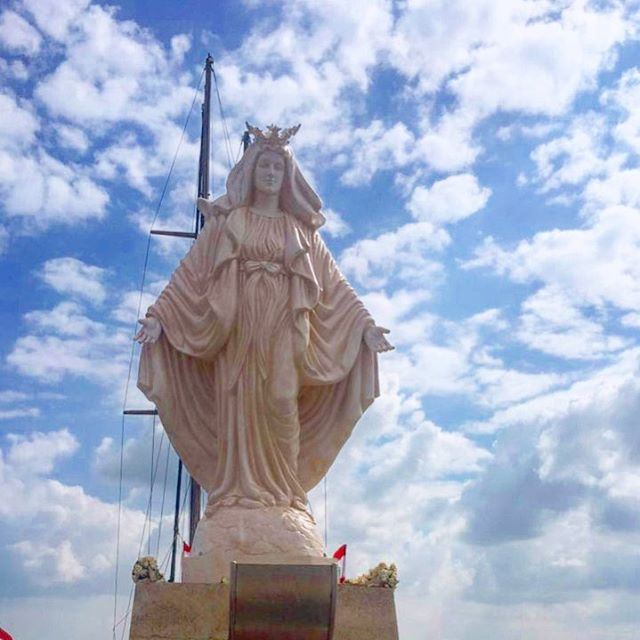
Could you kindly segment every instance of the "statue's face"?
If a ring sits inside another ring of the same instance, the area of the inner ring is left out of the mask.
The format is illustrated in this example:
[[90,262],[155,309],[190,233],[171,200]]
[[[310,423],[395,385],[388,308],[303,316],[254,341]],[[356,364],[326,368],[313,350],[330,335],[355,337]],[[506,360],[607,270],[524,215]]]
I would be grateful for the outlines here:
[[273,151],[267,150],[260,155],[257,161],[254,173],[254,189],[270,195],[279,193],[284,178],[285,170],[285,161],[282,155]]

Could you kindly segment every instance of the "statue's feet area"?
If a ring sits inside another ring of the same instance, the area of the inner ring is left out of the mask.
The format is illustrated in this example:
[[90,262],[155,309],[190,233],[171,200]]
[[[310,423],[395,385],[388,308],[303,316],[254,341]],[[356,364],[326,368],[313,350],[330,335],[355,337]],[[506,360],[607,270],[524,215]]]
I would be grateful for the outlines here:
[[229,576],[229,564],[234,560],[249,562],[298,562],[305,558],[321,558],[324,554],[324,547],[313,519],[308,512],[290,507],[274,507],[248,508],[239,505],[227,507],[222,506],[208,512],[198,525],[193,546],[191,557],[183,559],[183,582],[218,582],[221,578]]

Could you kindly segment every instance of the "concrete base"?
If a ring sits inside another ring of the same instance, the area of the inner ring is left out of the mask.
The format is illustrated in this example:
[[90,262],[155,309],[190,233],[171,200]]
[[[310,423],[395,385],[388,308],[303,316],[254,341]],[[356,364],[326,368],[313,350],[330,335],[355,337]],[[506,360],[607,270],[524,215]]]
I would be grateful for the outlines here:
[[[136,586],[131,622],[130,640],[227,640],[229,620],[229,584],[144,583],[140,582]],[[336,607],[336,617],[333,640],[398,640],[397,623],[393,589],[347,585],[339,585]]]
[[324,557],[324,547],[315,522],[308,512],[288,507],[243,508],[238,506],[214,508],[209,506],[197,527],[191,556],[182,560],[182,583],[217,583],[223,578],[229,578],[229,568],[232,561],[255,563],[271,563],[294,564],[305,558],[309,560]]

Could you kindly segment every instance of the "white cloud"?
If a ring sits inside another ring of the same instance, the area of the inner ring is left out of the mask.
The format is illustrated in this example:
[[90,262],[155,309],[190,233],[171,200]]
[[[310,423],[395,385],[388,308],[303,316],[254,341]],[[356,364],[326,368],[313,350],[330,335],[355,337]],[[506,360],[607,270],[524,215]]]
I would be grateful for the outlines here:
[[0,16],[0,43],[7,49],[29,55],[34,55],[39,51],[42,39],[40,33],[28,22],[21,16],[15,12],[10,10],[5,10]]
[[622,205],[634,207],[640,207],[640,169],[634,168],[615,170],[603,178],[590,180],[584,189],[585,208],[587,212],[597,212],[608,206],[615,205]]
[[564,113],[581,91],[593,88],[599,72],[611,66],[617,45],[627,40],[633,32],[633,19],[619,7],[596,7],[580,1],[557,4],[516,1],[447,2],[430,2],[411,0],[399,14],[395,29],[388,42],[389,62],[401,73],[414,80],[417,95],[433,95],[443,88],[455,98],[450,110],[439,113],[427,108],[422,110],[418,122],[421,133],[416,143],[416,152],[424,163],[439,171],[450,172],[463,170],[473,163],[482,149],[473,140],[474,129],[482,120],[498,111],[507,111],[554,116]]
[[28,218],[31,222],[30,229],[43,229],[54,223],[72,224],[84,220],[103,217],[109,198],[105,190],[96,184],[90,175],[88,169],[59,161],[37,144],[36,135],[40,130],[40,122],[33,108],[25,101],[18,102],[14,96],[0,92],[0,109],[5,115],[0,122],[0,200],[8,216]]
[[640,69],[633,68],[624,72],[617,83],[614,89],[604,91],[601,97],[601,102],[616,109],[624,115],[623,119],[617,123],[613,129],[613,133],[618,142],[636,152],[640,152],[640,116],[638,108],[640,104]]
[[[599,71],[610,66],[614,59],[613,47],[628,38],[629,28],[620,8],[598,10],[583,2],[574,2],[560,9],[559,19],[549,19],[557,7],[540,5],[538,10],[546,19],[526,21],[529,16],[520,14],[511,27],[500,34],[500,39],[475,49],[472,63],[467,70],[450,81],[449,86],[459,98],[462,104],[474,108],[479,114],[487,115],[499,110],[507,111],[516,110],[528,113],[559,115],[565,111],[580,91],[594,86],[594,81]],[[521,12],[525,5],[518,3]],[[537,9],[529,7],[532,12]]]
[[36,407],[22,407],[24,408],[19,408],[4,410],[0,409],[0,420],[14,420],[20,418],[34,418],[40,416],[40,410]]
[[19,105],[15,97],[7,93],[2,92],[0,95],[0,110],[3,114],[3,117],[0,121],[0,149],[20,147],[20,148],[29,146],[34,140],[36,132],[40,129],[40,124],[38,118],[28,106],[23,104]]
[[560,290],[549,285],[539,290],[523,302],[520,323],[516,336],[529,347],[554,356],[572,359],[597,359],[613,352],[619,351],[629,344],[623,337],[607,334],[601,322],[587,318],[573,304],[570,297]]
[[6,458],[6,463],[19,470],[20,476],[29,475],[45,475],[51,473],[57,460],[73,455],[79,449],[79,441],[66,429],[46,433],[40,432],[33,432],[27,436],[10,434],[6,437],[10,445]]
[[620,320],[622,325],[627,327],[640,328],[640,313],[636,312],[632,312],[624,315]]
[[572,123],[566,135],[555,138],[537,147],[531,154],[537,169],[536,179],[543,183],[543,191],[557,189],[565,185],[578,185],[590,177],[605,174],[619,167],[625,158],[618,156],[608,158],[603,141],[606,130],[606,122],[604,116],[590,113],[579,117]]
[[478,404],[494,408],[509,406],[527,399],[538,396],[566,383],[567,376],[556,373],[528,372],[509,369],[500,366],[478,367],[473,372],[473,377],[478,388],[474,398]]
[[21,401],[26,399],[29,397],[26,393],[17,391],[9,390],[0,391],[0,403],[8,403]]
[[[128,486],[143,492],[148,492],[151,473],[151,453],[153,452],[154,475],[156,479],[155,487],[162,485],[171,487],[175,485],[176,477],[177,457],[158,419],[147,418],[143,424],[137,416],[136,421],[136,437],[126,437],[122,454],[123,462],[123,480]],[[120,467],[120,444],[110,437],[104,437],[94,451],[92,469],[111,485],[117,485],[119,481]]]
[[[20,374],[46,384],[57,384],[67,377],[85,380],[105,388],[109,392],[105,399],[111,403],[121,404],[124,392],[134,406],[147,406],[147,402],[135,386],[135,376],[129,382],[129,388],[125,389],[133,342],[132,295],[125,295],[112,311],[110,316],[121,323],[126,316],[132,324],[126,327],[109,321],[109,316],[93,319],[77,300],[64,300],[52,308],[31,311],[25,314],[26,332],[16,340],[5,361]],[[47,282],[60,292],[97,302],[108,295],[102,281],[105,271],[73,259],[63,258],[60,265],[53,259],[54,268],[44,272]],[[163,283],[159,281],[150,283],[149,288],[156,294]],[[123,294],[113,293],[114,300]]]
[[374,238],[359,240],[341,254],[339,264],[346,274],[352,276],[356,281],[369,288],[377,288],[385,286],[392,277],[398,277],[408,285],[431,288],[440,281],[442,266],[431,257],[438,254],[450,243],[450,238],[445,231],[428,222],[418,222],[404,225],[391,232],[384,233]]
[[[117,515],[118,507],[87,494],[81,487],[66,485],[50,477],[59,461],[78,452],[78,441],[67,429],[57,431],[8,436],[9,447],[0,451],[0,514],[3,520],[2,543],[12,550],[9,566],[5,565],[5,575],[12,585],[30,583],[32,587],[49,588],[62,584],[84,582],[84,590],[103,592],[105,581],[94,581],[95,573],[113,572]],[[143,527],[144,513],[123,506],[122,513],[121,541],[127,573]]]
[[495,455],[486,472],[477,482],[468,486],[462,501],[468,513],[467,539],[473,544],[481,561],[477,563],[474,584],[466,596],[485,602],[507,603],[539,601],[551,602],[582,601],[595,588],[613,594],[620,588],[637,589],[637,559],[632,551],[640,538],[637,489],[640,467],[638,452],[637,414],[640,395],[637,382],[638,350],[624,354],[617,364],[572,385],[570,389],[522,404],[517,416],[513,413],[509,428],[499,435],[494,446]]
[[602,210],[592,221],[592,225],[584,228],[546,231],[535,234],[530,240],[523,240],[511,251],[500,248],[492,238],[488,238],[476,251],[476,257],[465,263],[464,268],[491,267],[500,275],[507,274],[513,281],[523,283],[540,282],[558,287],[568,295],[575,304],[599,306],[610,304],[623,309],[634,310],[640,305],[640,275],[636,258],[640,242],[640,218],[636,209],[620,206],[615,206]]
[[84,314],[84,310],[79,304],[69,301],[64,301],[52,309],[44,311],[40,310],[31,311],[25,314],[24,319],[41,333],[49,331],[68,336],[87,337],[100,331],[104,327],[100,323],[90,319]]
[[128,354],[127,349],[131,339],[129,335],[121,332],[115,333],[109,332],[107,327],[102,325],[98,334],[91,336],[83,336],[61,337],[57,335],[28,335],[18,338],[7,358],[7,362],[21,374],[50,384],[60,382],[66,375],[77,376],[109,386],[115,387],[119,395],[123,382],[126,378]]
[[86,133],[80,128],[68,125],[58,124],[56,128],[56,134],[60,143],[63,147],[72,149],[84,153],[90,147],[89,139]]
[[13,60],[10,62],[0,57],[0,72],[6,75],[7,78],[12,78],[19,81],[26,81],[29,77],[29,72],[27,67],[22,60]]
[[357,185],[368,184],[375,173],[382,170],[395,169],[406,165],[414,156],[413,149],[415,142],[413,136],[404,123],[397,123],[392,127],[386,128],[380,120],[373,120],[367,128],[356,129],[352,134],[353,152],[349,169],[342,174],[341,180],[344,184],[353,186]]
[[22,0],[23,5],[34,17],[37,24],[43,32],[58,40],[63,40],[67,35],[68,29],[74,25],[84,9],[90,4],[90,0],[66,0],[63,4],[54,0]]
[[351,228],[347,222],[344,219],[341,214],[329,208],[323,208],[323,214],[325,215],[326,221],[325,225],[322,227],[322,231],[333,237],[341,238],[347,235],[351,232]]
[[18,151],[9,153],[0,149],[0,197],[9,216],[29,219],[30,230],[43,230],[53,224],[71,224],[104,217],[109,199],[107,192],[86,175],[87,170],[80,167],[67,166],[41,149],[30,155]]
[[469,432],[491,433],[514,426],[531,425],[562,419],[572,411],[578,411],[601,398],[605,399],[613,395],[621,395],[621,390],[637,375],[638,365],[640,355],[637,349],[632,348],[615,355],[612,359],[614,362],[593,371],[579,372],[573,375],[574,381],[564,388],[552,389],[550,393],[545,393],[533,398],[500,409],[487,419],[471,421],[464,426]]
[[53,258],[45,262],[40,277],[45,283],[60,293],[79,297],[95,304],[100,304],[104,302],[106,295],[104,280],[107,273],[105,269],[92,265],[72,257]]
[[424,118],[421,123],[421,134],[416,141],[415,157],[434,170],[447,173],[462,170],[471,166],[483,149],[473,139],[473,131],[478,122],[475,114],[469,110],[459,109],[452,113],[446,113],[434,122],[428,118]]
[[139,291],[131,291],[123,293],[119,303],[112,311],[111,316],[117,321],[130,326],[134,326],[140,315],[144,315],[149,306],[155,302],[158,292],[163,288],[156,283],[152,283],[147,287],[156,293],[144,292],[141,298]]
[[429,188],[419,186],[414,189],[407,207],[416,219],[431,222],[436,225],[457,222],[474,214],[485,206],[491,194],[491,190],[480,186],[476,177],[471,174],[457,174],[436,182]]

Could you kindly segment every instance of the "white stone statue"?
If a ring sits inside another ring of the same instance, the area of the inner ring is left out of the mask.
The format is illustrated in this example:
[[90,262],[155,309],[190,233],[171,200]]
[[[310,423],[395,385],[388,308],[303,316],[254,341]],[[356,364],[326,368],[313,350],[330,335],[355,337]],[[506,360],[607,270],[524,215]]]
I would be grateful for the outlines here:
[[137,385],[156,406],[169,438],[192,476],[208,493],[207,510],[198,527],[193,551],[198,556],[214,556],[209,568],[185,578],[190,582],[225,574],[229,559],[322,556],[323,546],[307,507],[306,493],[322,479],[364,411],[378,394],[377,353],[393,349],[385,337],[386,329],[378,327],[339,270],[317,230],[324,222],[320,200],[303,176],[287,143],[298,128],[284,130],[269,126],[266,134],[253,128],[254,140],[227,178],[227,193],[214,201],[199,199],[199,207],[207,219],[203,230],[155,303],[149,309],[136,338],[143,346]]

